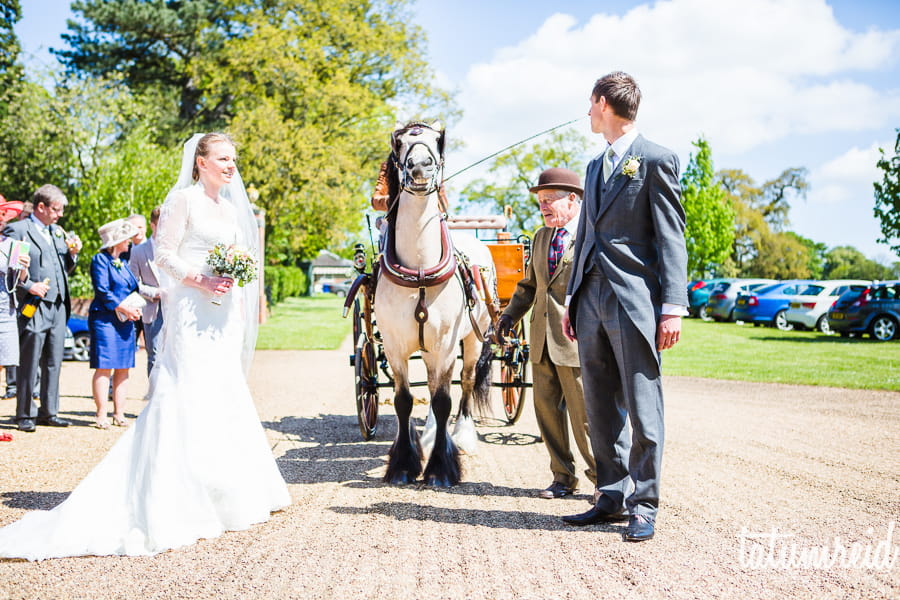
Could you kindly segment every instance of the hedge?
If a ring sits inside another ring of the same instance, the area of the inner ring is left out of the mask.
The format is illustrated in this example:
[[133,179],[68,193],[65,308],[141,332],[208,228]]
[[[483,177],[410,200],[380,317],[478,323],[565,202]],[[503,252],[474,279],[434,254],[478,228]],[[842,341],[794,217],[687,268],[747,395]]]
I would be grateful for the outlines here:
[[265,290],[266,296],[269,306],[273,306],[288,297],[305,295],[308,287],[308,282],[306,272],[298,267],[286,266],[264,266]]

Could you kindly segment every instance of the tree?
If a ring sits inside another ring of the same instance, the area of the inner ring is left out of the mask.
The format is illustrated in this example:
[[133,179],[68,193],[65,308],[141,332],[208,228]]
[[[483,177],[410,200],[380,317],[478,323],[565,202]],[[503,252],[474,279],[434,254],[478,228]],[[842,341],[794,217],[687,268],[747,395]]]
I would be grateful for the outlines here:
[[222,127],[232,97],[228,93],[214,97],[200,87],[192,72],[193,63],[201,56],[215,56],[221,49],[225,39],[236,34],[233,24],[233,10],[219,0],[78,0],[72,3],[71,10],[78,18],[67,22],[70,33],[61,35],[70,49],[53,50],[70,74],[103,78],[118,75],[133,90],[177,107],[177,120],[172,124],[178,131],[190,127],[199,130]]
[[583,135],[572,129],[564,129],[550,134],[546,140],[526,146],[518,146],[495,158],[487,171],[491,176],[490,180],[478,179],[469,183],[460,193],[463,205],[478,207],[493,213],[502,213],[507,205],[512,208],[512,222],[508,226],[512,231],[530,233],[542,224],[539,204],[534,194],[529,193],[529,188],[535,186],[541,172],[550,167],[564,167],[579,173],[584,171],[584,159],[590,143]]
[[0,120],[8,115],[8,109],[13,97],[24,79],[24,70],[18,60],[21,49],[18,39],[14,31],[14,26],[21,18],[21,9],[19,0],[0,0]]
[[825,277],[829,279],[850,279],[879,280],[890,279],[896,276],[896,271],[895,267],[883,265],[866,257],[856,248],[849,246],[840,246],[832,249],[826,254]]
[[823,278],[827,252],[828,250],[826,244],[814,241],[804,237],[794,232],[789,231],[784,233],[806,247],[809,258],[807,265],[808,274],[803,276],[815,279],[819,279]]
[[688,272],[691,277],[702,278],[726,261],[732,249],[735,237],[734,211],[723,187],[715,180],[710,146],[706,140],[701,137],[692,144],[697,148],[696,156],[692,154],[681,180],[682,190],[682,202],[686,215],[685,239],[688,255]]
[[900,254],[900,128],[898,128],[893,157],[887,157],[884,150],[879,147],[880,157],[876,165],[884,172],[882,182],[874,182],[875,196],[874,216],[879,219],[882,236],[877,242],[888,244],[893,252]]
[[[804,264],[808,264],[810,256],[806,245],[791,238],[787,238],[782,230],[788,223],[789,201],[796,196],[803,197],[808,186],[805,168],[788,168],[776,178],[758,187],[750,176],[738,169],[720,171],[717,175],[718,180],[728,193],[735,213],[735,240],[731,256],[723,268],[723,274],[729,276],[784,277],[778,273],[791,273],[790,277],[809,277],[809,272],[806,267],[802,267],[798,252],[805,254]],[[790,252],[790,256],[782,257],[760,255],[780,251]]]
[[267,239],[270,259],[290,262],[316,255],[320,249],[339,245],[352,234],[357,234],[379,166],[390,152],[389,135],[400,111],[408,111],[414,116],[444,112],[443,117],[452,117],[445,92],[432,85],[430,70],[425,62],[424,37],[408,14],[409,0],[231,0],[222,4],[233,14],[232,27],[241,34],[225,39],[219,52],[203,55],[192,64],[191,76],[204,91],[201,104],[231,95],[230,129],[238,143],[239,158],[244,178],[260,190],[260,203],[267,211]]

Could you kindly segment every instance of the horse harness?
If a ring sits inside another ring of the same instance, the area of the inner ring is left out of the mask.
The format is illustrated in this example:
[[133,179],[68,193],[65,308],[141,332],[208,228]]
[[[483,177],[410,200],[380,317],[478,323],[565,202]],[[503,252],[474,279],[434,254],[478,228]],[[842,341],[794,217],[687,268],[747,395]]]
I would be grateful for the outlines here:
[[440,222],[441,234],[441,258],[437,265],[426,269],[413,269],[402,266],[397,258],[393,236],[394,228],[393,221],[388,221],[384,250],[378,264],[380,271],[395,284],[404,287],[418,289],[418,299],[413,316],[418,324],[418,338],[420,351],[428,351],[424,346],[424,325],[428,319],[428,308],[425,302],[427,288],[444,283],[456,274],[464,292],[467,311],[474,331],[480,342],[485,342],[484,333],[480,330],[473,311],[479,297],[485,297],[485,285],[479,268],[470,264],[468,258],[462,253],[457,251],[453,246],[446,220],[442,217]]

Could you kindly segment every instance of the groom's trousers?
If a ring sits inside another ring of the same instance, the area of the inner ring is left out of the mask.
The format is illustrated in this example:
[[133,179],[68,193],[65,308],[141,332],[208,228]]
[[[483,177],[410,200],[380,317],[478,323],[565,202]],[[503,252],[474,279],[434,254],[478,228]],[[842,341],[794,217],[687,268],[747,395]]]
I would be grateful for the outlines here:
[[[608,280],[598,268],[594,267],[585,276],[576,305],[576,330],[584,389],[585,403],[597,473],[597,487],[618,504],[624,504],[631,514],[642,514],[655,521],[659,500],[659,479],[663,446],[663,404],[659,357],[655,348],[649,345],[646,337],[635,325],[617,299]],[[631,436],[627,430],[626,422],[631,424]]]

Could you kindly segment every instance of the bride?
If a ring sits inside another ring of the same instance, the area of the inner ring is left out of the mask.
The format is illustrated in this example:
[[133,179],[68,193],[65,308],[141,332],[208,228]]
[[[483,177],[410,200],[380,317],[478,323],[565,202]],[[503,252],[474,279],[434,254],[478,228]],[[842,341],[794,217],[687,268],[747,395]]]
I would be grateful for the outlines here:
[[155,260],[169,280],[162,299],[165,319],[161,349],[151,376],[152,397],[138,418],[65,501],[49,512],[36,511],[0,530],[0,557],[34,559],[85,555],[149,555],[266,521],[271,513],[290,504],[289,492],[274,460],[250,396],[245,377],[255,345],[258,314],[258,281],[238,288],[231,279],[214,276],[205,265],[206,252],[218,243],[238,244],[257,251],[257,226],[235,163],[235,146],[225,134],[197,134],[185,144],[181,173],[162,209]]

